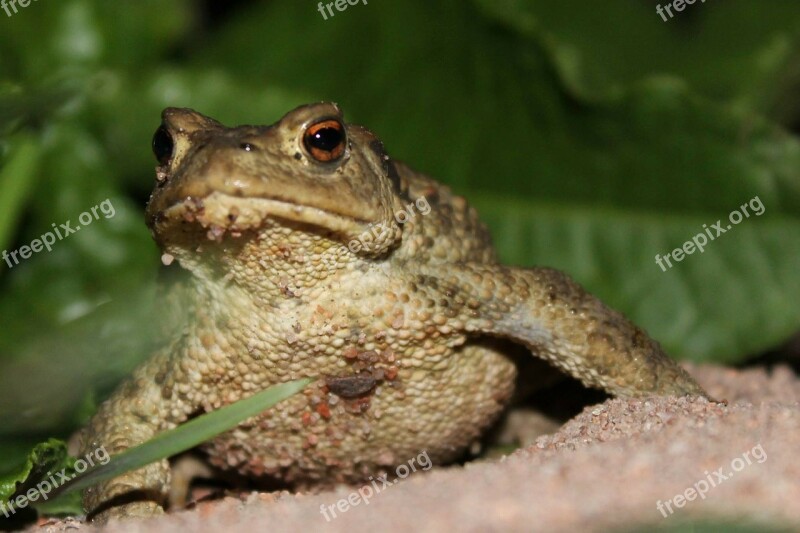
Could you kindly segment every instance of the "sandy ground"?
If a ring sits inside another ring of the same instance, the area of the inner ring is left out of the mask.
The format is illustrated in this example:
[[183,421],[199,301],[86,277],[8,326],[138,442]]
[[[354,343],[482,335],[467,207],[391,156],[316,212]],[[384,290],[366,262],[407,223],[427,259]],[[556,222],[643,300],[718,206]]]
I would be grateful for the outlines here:
[[[639,524],[667,526],[698,518],[739,520],[744,517],[800,530],[800,464],[794,455],[800,451],[800,380],[788,367],[739,371],[712,366],[688,367],[714,398],[727,400],[727,405],[692,399],[609,400],[586,408],[556,433],[539,437],[534,444],[499,460],[471,463],[463,467],[438,468],[416,473],[342,512],[335,507],[338,501],[352,496],[353,488],[342,487],[334,492],[310,495],[252,493],[198,504],[196,508],[147,521],[112,524],[102,531],[135,532],[155,531],[240,532],[267,530],[271,532],[321,530],[348,532],[380,531],[595,531],[624,530]],[[97,530],[77,521],[47,523],[30,531]],[[337,517],[324,518],[319,506],[333,506]]]

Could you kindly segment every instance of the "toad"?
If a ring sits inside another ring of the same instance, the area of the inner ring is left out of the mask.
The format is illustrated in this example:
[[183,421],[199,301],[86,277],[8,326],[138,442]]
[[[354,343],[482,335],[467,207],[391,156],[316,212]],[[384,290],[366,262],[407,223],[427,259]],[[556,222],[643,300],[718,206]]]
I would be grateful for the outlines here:
[[[510,267],[497,262],[488,231],[473,208],[448,188],[388,156],[381,141],[366,128],[346,123],[338,106],[327,102],[295,108],[274,125],[229,127],[190,109],[167,108],[152,143],[158,166],[155,186],[146,210],[146,221],[166,263],[186,270],[188,276],[172,288],[184,314],[169,340],[100,406],[84,434],[84,451],[104,446],[110,454],[119,453],[204,412],[213,411],[275,384],[306,377],[315,381],[298,394],[203,445],[211,464],[252,477],[271,477],[300,487],[360,482],[425,451],[435,464],[455,460],[502,413],[514,391],[517,367],[507,348],[512,342],[586,384],[617,396],[706,395],[699,385],[642,330],[556,269]],[[83,503],[96,516],[145,516],[164,512],[171,475],[166,459],[86,490]]]

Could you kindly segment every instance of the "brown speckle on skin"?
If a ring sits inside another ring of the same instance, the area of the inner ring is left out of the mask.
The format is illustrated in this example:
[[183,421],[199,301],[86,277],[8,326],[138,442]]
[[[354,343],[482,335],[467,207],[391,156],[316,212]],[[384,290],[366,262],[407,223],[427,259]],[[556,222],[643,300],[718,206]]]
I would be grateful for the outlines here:
[[326,379],[326,385],[330,391],[340,397],[349,399],[364,395],[373,391],[377,384],[376,380],[372,376],[366,375],[358,375],[356,376],[332,377]]
[[331,412],[328,404],[324,403],[320,403],[316,408],[317,413],[323,418],[327,420],[331,418]]

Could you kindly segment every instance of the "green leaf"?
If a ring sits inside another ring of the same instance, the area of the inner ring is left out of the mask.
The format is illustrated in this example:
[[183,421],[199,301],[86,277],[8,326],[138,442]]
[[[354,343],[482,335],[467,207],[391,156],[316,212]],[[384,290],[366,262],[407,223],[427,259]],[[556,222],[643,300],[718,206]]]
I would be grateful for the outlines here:
[[[618,95],[630,86],[652,77],[670,77],[683,80],[702,96],[752,111],[774,114],[776,119],[785,119],[782,99],[796,92],[800,59],[800,4],[792,2],[773,2],[767,10],[754,0],[686,5],[684,10],[665,22],[656,12],[656,3],[617,1],[604,2],[601,17],[608,23],[598,24],[598,8],[589,6],[581,0],[474,0],[485,14],[545,47],[553,58],[553,63],[564,85],[574,97],[589,102]],[[800,103],[795,93],[793,102]]]
[[176,0],[169,2],[154,0],[141,0],[131,3],[104,2],[100,0],[70,0],[51,4],[33,3],[8,19],[1,12],[0,27],[0,67],[3,74],[19,81],[33,82],[50,79],[55,76],[72,75],[84,76],[104,67],[121,66],[137,71],[147,67],[171,49],[179,38],[190,30],[192,19],[191,0]]
[[74,463],[74,458],[69,457],[65,442],[55,439],[49,439],[48,441],[38,444],[30,451],[22,463],[11,469],[0,473],[0,502],[7,503],[17,494],[21,494],[56,472],[66,469],[70,469]]

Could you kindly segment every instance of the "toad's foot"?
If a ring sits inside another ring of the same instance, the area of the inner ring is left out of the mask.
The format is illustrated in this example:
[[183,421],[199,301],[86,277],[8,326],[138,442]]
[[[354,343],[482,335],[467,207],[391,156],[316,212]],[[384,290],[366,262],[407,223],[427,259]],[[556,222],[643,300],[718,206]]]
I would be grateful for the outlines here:
[[137,518],[139,519],[148,518],[159,515],[164,514],[164,510],[162,506],[157,503],[150,501],[138,501],[107,508],[89,517],[94,525],[104,525],[113,520],[125,520]]

